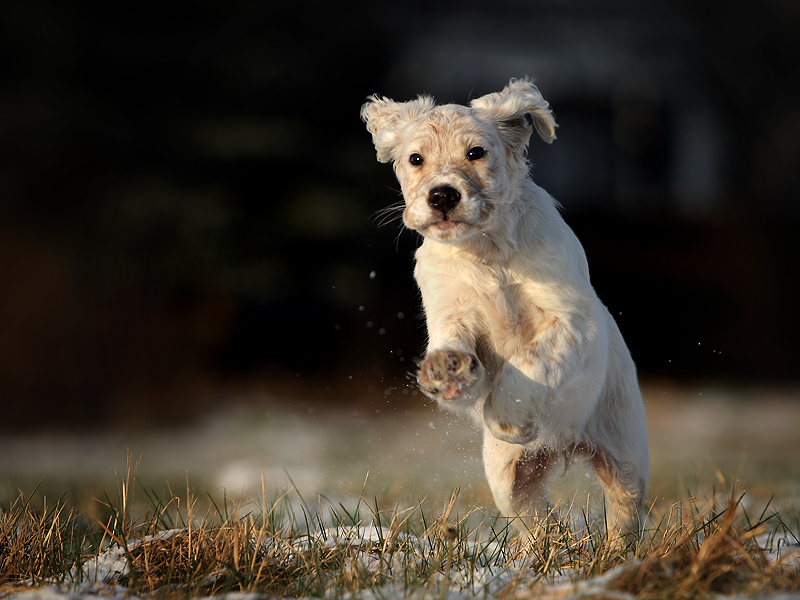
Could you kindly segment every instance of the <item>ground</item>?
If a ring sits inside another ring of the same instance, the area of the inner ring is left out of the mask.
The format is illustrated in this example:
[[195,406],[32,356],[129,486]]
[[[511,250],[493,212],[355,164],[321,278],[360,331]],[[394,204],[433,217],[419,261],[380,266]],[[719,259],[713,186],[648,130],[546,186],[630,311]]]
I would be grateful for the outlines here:
[[[192,495],[198,499],[198,510],[210,502],[259,502],[262,497],[276,498],[282,495],[300,511],[349,510],[367,497],[377,506],[399,509],[424,502],[440,514],[455,488],[460,490],[452,515],[472,514],[471,521],[494,518],[494,510],[480,462],[480,434],[467,422],[438,411],[434,405],[410,391],[406,394],[381,394],[372,404],[333,408],[323,403],[272,398],[256,391],[245,397],[220,399],[220,409],[177,428],[111,429],[96,432],[5,435],[0,440],[0,495],[5,505],[21,491],[61,496],[64,492],[82,515],[101,515],[101,489],[116,494],[128,476],[128,460],[138,483],[156,494]],[[765,508],[796,518],[800,500],[800,477],[796,458],[800,453],[800,390],[776,388],[730,390],[711,386],[679,386],[652,381],[643,387],[648,411],[652,475],[649,493],[654,515],[667,515],[674,502],[715,489],[745,491],[743,511],[757,514]],[[588,471],[579,468],[553,479],[553,496],[579,516],[588,495],[591,512],[597,505],[598,489]],[[134,489],[139,506],[148,509],[141,490]],[[43,598],[54,591],[42,590]]]

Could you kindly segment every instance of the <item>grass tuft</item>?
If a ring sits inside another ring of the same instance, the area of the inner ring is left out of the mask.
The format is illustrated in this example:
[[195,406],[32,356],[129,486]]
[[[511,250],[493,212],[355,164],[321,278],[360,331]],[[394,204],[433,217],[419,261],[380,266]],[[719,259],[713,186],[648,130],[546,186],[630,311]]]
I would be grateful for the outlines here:
[[796,550],[781,560],[770,560],[767,553],[780,530],[789,531],[776,514],[766,518],[766,508],[755,523],[750,520],[742,505],[744,494],[737,497],[732,493],[724,504],[719,505],[717,496],[712,497],[712,503],[703,508],[693,497],[673,505],[665,524],[654,531],[655,535],[643,541],[644,557],[625,567],[610,583],[611,588],[627,592],[639,598],[668,598],[681,599],[710,597],[716,594],[758,595],[779,591],[800,591],[800,571],[798,567]]
[[82,560],[84,548],[89,546],[91,538],[90,528],[76,516],[75,509],[68,509],[62,497],[50,506],[45,496],[41,508],[34,508],[28,496],[20,492],[19,496],[9,504],[0,504],[0,585],[9,582],[27,582],[34,586],[53,581],[61,583],[69,581],[72,569]]

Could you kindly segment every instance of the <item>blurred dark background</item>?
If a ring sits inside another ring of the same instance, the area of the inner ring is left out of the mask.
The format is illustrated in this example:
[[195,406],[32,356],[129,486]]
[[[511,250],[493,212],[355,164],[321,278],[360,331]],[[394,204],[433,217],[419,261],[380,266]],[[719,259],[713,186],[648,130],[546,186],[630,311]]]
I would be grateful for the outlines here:
[[325,402],[409,401],[408,371],[424,345],[424,328],[411,272],[417,237],[394,222],[381,226],[377,211],[400,199],[392,169],[376,162],[371,141],[357,115],[366,95],[377,92],[400,100],[431,92],[440,102],[460,102],[501,88],[511,77],[532,76],[552,105],[560,127],[553,147],[532,140],[533,177],[565,205],[565,217],[584,243],[598,292],[620,324],[644,379],[714,380],[734,385],[797,380],[800,357],[796,233],[800,218],[800,4],[791,0],[752,3],[617,1],[453,3],[306,2],[290,4],[233,0],[186,5],[34,1],[5,6],[0,24],[0,393],[3,428],[174,422],[258,389],[290,401],[313,397]]

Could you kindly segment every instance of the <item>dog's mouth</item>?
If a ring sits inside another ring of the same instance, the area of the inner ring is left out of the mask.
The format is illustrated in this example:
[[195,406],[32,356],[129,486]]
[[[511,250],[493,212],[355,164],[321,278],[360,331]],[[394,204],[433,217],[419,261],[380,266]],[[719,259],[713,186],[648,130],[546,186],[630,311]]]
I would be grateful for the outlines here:
[[448,230],[464,222],[452,220],[447,218],[445,218],[442,220],[432,224],[431,226],[439,230],[444,231]]
[[474,224],[463,220],[452,219],[445,216],[441,219],[430,222],[417,229],[421,234],[443,241],[454,241],[461,238],[474,227]]

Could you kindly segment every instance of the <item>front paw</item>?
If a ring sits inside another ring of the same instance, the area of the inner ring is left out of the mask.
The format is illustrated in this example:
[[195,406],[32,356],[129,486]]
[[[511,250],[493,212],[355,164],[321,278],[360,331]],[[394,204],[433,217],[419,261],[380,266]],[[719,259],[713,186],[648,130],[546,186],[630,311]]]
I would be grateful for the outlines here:
[[477,389],[477,385],[483,376],[483,369],[479,359],[470,353],[452,350],[435,350],[430,352],[422,362],[417,376],[420,388],[428,397],[447,404],[452,402],[475,399],[471,393]]
[[509,443],[518,444],[526,444],[537,438],[539,433],[539,428],[530,416],[519,410],[503,410],[499,411],[494,407],[493,398],[489,398],[484,405],[484,423],[491,434],[496,438]]

